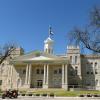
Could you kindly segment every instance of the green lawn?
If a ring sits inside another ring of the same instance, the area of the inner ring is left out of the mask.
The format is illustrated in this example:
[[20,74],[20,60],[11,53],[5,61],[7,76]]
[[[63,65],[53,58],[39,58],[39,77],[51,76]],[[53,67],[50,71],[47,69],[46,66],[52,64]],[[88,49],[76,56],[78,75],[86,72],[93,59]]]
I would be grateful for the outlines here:
[[[36,89],[34,90],[35,89],[31,90],[31,93],[34,94],[48,94],[53,93],[57,96],[72,96],[73,97],[78,96],[82,94],[89,94],[87,93],[94,94],[100,94],[100,91],[68,91],[61,89]],[[21,91],[21,93],[26,93],[26,91]],[[29,91],[29,93],[30,93],[30,92]]]

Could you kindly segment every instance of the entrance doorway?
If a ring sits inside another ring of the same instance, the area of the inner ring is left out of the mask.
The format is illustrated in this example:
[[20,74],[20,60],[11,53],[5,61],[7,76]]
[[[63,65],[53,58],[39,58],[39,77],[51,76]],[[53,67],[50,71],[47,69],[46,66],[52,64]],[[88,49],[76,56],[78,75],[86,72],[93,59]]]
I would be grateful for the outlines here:
[[61,88],[61,79],[56,78],[53,80],[54,84],[54,88]]
[[37,88],[42,88],[43,84],[43,80],[37,80]]

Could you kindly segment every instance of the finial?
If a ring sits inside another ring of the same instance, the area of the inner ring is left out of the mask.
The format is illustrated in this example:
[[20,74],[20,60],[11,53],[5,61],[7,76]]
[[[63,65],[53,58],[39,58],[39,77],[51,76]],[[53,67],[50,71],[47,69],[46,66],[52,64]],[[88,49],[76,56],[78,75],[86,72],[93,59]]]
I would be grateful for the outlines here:
[[52,32],[52,28],[49,24],[49,37],[50,39],[51,35],[55,34]]

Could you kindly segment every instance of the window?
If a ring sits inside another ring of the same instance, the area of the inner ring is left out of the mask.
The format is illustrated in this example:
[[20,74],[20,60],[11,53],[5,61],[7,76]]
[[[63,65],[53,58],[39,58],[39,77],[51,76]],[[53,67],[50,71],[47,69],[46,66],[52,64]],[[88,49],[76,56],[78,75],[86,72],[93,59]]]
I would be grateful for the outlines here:
[[36,71],[37,74],[40,74],[40,70],[38,68]]
[[23,73],[24,74],[26,74],[26,70],[24,68]]
[[97,62],[95,62],[95,68],[97,66]]
[[94,62],[91,62],[91,66],[93,63]]
[[59,68],[59,74],[62,74],[62,70],[63,69]]
[[91,85],[90,82],[87,82],[86,85],[89,86]]
[[51,53],[51,49],[48,49],[48,53]]
[[54,70],[54,74],[57,74],[57,70]]
[[98,68],[97,63],[96,61],[94,67],[97,69]]
[[78,73],[78,70],[77,69],[78,67],[75,67],[75,75],[79,74]]
[[74,76],[74,72],[72,67],[71,66],[69,72],[70,76]]
[[2,85],[2,80],[0,80],[0,85]]
[[95,70],[95,74],[98,74],[97,70],[96,72]]
[[70,63],[72,63],[72,56],[70,56]]
[[91,67],[93,67],[93,62],[91,62]]
[[86,86],[91,86],[91,79],[86,79],[85,82]]
[[97,87],[99,85],[99,81],[96,79],[95,83]]
[[98,74],[97,69],[95,69],[95,74]]
[[89,74],[89,72],[86,73]]
[[75,64],[77,64],[77,56],[75,56]]
[[93,74],[93,72],[90,73]]
[[41,73],[42,74],[44,74],[44,70],[42,68]]

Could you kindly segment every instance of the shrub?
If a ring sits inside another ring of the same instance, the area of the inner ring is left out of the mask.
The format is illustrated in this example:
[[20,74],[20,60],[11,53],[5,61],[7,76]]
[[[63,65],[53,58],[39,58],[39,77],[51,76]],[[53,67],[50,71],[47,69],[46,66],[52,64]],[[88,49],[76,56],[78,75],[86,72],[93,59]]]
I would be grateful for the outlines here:
[[42,94],[42,96],[47,96],[46,92],[45,94]]
[[32,94],[28,94],[28,96],[32,96]]
[[35,96],[40,96],[40,94],[35,94]]
[[22,96],[25,96],[25,94],[22,94]]
[[49,97],[50,95],[50,97],[54,97],[54,93],[50,93]]

